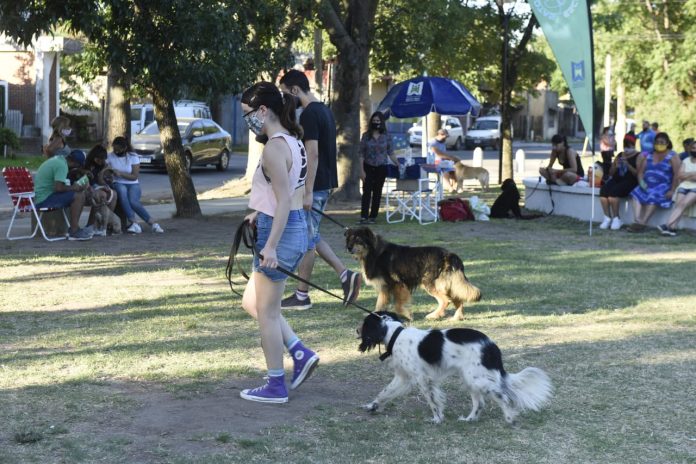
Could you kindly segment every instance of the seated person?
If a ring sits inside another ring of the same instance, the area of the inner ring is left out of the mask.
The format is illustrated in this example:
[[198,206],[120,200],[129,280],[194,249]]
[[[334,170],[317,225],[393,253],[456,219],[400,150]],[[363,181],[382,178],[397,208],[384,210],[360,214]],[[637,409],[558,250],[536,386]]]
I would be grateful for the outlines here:
[[[89,171],[90,180],[91,202],[94,207],[90,211],[87,228],[93,227],[95,223],[97,209],[105,204],[111,212],[115,211],[117,200],[116,192],[112,189],[110,185],[113,181],[113,171],[106,166],[107,155],[107,151],[101,144],[97,144],[91,149],[87,155],[85,163],[85,169]],[[105,228],[98,227],[94,229],[94,234],[100,236],[105,236],[107,232]]]
[[604,214],[604,220],[600,225],[600,229],[606,229],[617,230],[621,228],[622,222],[619,216],[619,202],[620,198],[627,197],[630,193],[637,185],[637,167],[638,153],[635,148],[636,138],[627,134],[623,139],[624,147],[624,151],[614,158],[608,173],[611,178],[600,188],[600,201]]
[[53,156],[42,163],[35,176],[35,199],[37,208],[70,208],[70,226],[68,240],[88,240],[93,237],[85,230],[79,228],[79,219],[85,203],[85,195],[86,185],[74,184],[68,184],[68,173],[70,168],[81,168],[84,164],[85,159],[83,151],[75,150],[64,156]]
[[688,158],[689,158],[690,154],[690,148],[694,141],[695,141],[694,138],[689,137],[689,138],[683,140],[683,145],[684,151],[680,153],[679,157],[681,161],[683,161]]
[[[539,169],[541,176],[545,178],[547,184],[572,185],[584,177],[584,172],[580,158],[577,152],[573,149],[569,147],[566,137],[560,134],[556,134],[551,138],[552,147],[550,159],[547,167]],[[563,170],[551,169],[557,159]]]
[[[460,161],[458,157],[447,154],[446,141],[449,132],[445,129],[439,129],[436,136],[428,143],[428,163],[434,164],[438,164],[443,160],[451,160],[454,164]],[[447,181],[450,191],[455,191],[457,186],[456,175],[454,171],[444,173],[444,176]]]
[[678,222],[685,210],[696,203],[696,141],[692,140],[691,144],[688,148],[689,157],[683,161],[676,177],[678,182],[676,199],[674,207],[666,224],[662,224],[658,228],[662,234],[672,236],[676,235],[676,226]]
[[677,185],[677,177],[680,167],[680,161],[678,156],[672,149],[672,144],[669,137],[666,133],[659,133],[655,136],[653,153],[643,153],[638,163],[638,172],[637,176],[639,185],[632,190],[631,195],[633,200],[634,222],[628,229],[629,232],[640,232],[644,230],[649,219],[658,207],[663,208],[670,208],[672,204],[672,197]]

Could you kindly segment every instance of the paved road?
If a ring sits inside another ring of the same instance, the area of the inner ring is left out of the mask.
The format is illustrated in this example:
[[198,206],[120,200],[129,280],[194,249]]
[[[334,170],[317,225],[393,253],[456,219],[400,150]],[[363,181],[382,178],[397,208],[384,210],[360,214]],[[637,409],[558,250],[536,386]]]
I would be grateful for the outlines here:
[[[192,176],[196,190],[202,192],[219,186],[230,180],[244,175],[247,159],[245,154],[236,153],[231,156],[229,169],[224,172],[219,172],[212,167],[196,167],[192,172]],[[166,172],[154,171],[144,169],[141,176],[141,183],[144,199],[163,199],[171,197],[171,187]],[[513,157],[516,150],[522,148],[525,152],[526,157],[525,170],[525,176],[537,176],[540,164],[549,157],[550,147],[549,143],[529,143],[514,141],[513,146]],[[490,180],[491,184],[498,183],[498,152],[493,150],[485,150],[483,165],[489,171],[491,176]],[[0,181],[0,211],[11,211],[12,207],[8,197],[5,183]],[[473,150],[452,152],[466,162],[471,162],[473,158]],[[572,146],[580,151],[582,146]],[[414,147],[414,156],[418,150]]]

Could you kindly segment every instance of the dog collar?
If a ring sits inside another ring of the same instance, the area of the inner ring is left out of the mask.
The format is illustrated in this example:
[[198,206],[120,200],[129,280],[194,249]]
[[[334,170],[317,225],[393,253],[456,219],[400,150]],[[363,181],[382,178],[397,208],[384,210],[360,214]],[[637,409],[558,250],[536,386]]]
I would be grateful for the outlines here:
[[397,339],[399,335],[404,329],[402,326],[398,326],[395,330],[387,346],[386,351],[382,354],[379,356],[380,361],[383,361],[392,355],[392,349],[396,340]]

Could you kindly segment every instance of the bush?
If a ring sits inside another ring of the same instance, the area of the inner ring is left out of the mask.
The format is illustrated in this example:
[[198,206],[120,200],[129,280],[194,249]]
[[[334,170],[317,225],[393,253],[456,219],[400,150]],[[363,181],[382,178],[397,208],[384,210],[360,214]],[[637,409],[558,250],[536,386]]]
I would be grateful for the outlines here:
[[4,146],[8,148],[8,154],[12,154],[12,151],[19,150],[21,146],[18,138],[16,134],[11,130],[7,128],[0,128],[0,152]]

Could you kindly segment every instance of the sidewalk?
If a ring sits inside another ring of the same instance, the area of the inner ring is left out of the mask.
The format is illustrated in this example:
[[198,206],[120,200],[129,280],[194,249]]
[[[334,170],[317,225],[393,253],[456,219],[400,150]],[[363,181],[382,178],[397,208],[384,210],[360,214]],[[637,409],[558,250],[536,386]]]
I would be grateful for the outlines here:
[[[234,212],[245,211],[249,201],[247,197],[239,197],[237,198],[231,198],[208,200],[199,200],[200,207],[203,215],[211,215]],[[145,207],[155,221],[160,221],[172,218],[176,211],[176,207],[174,203],[163,203],[146,205]],[[13,236],[26,234],[30,233],[30,228],[31,220],[29,214],[25,213],[16,219],[12,234]],[[6,236],[7,230],[10,224],[11,212],[7,213],[3,212],[0,216],[0,240],[6,240]],[[89,212],[89,208],[84,209],[80,221],[81,227],[86,224]]]

